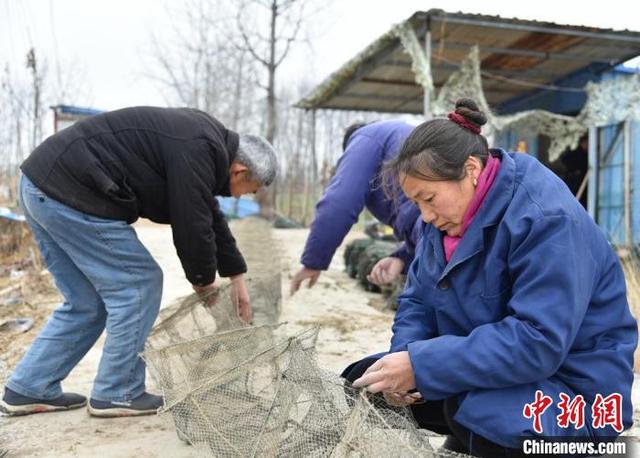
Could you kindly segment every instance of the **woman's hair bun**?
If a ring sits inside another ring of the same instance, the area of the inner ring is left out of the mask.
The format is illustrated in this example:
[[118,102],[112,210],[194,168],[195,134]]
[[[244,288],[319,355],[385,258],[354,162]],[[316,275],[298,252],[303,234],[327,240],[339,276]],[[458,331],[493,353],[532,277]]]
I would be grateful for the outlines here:
[[484,126],[487,122],[487,118],[485,114],[481,111],[480,111],[478,106],[474,100],[467,98],[461,98],[456,101],[455,106],[455,113],[459,114],[469,121],[478,126]]

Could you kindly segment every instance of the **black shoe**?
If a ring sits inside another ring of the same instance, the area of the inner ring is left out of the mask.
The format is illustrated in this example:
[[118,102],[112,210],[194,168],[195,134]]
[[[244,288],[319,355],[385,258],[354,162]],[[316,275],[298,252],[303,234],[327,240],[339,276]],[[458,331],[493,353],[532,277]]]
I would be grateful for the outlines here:
[[443,450],[456,453],[467,454],[470,452],[465,445],[457,438],[453,435],[447,435],[445,441],[441,447],[441,450]]
[[112,402],[90,399],[88,407],[89,414],[93,416],[107,418],[115,417],[136,416],[148,415],[157,413],[158,409],[162,407],[164,403],[163,397],[146,392],[129,402]]
[[21,395],[5,386],[5,392],[0,404],[0,411],[7,415],[16,416],[56,411],[76,409],[87,405],[87,397],[74,393],[64,393],[59,397],[50,400],[33,398]]

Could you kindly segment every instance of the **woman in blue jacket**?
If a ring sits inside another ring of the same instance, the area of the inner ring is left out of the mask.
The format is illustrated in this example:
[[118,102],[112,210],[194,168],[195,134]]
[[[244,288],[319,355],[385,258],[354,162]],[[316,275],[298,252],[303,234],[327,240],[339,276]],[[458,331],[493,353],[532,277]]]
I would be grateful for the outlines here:
[[561,181],[533,157],[489,148],[479,129],[487,120],[472,100],[462,99],[447,119],[435,119],[418,126],[405,142],[397,158],[386,165],[385,172],[397,177],[406,196],[417,205],[426,224],[395,318],[390,352],[382,357],[370,357],[348,367],[343,375],[357,386],[383,395],[389,404],[409,405],[419,425],[449,436],[444,447],[481,456],[513,456],[519,454],[525,439],[540,436],[578,437],[597,442],[610,440],[632,424],[631,390],[633,378],[633,353],[637,344],[637,328],[627,303],[624,277],[618,258],[598,227]]

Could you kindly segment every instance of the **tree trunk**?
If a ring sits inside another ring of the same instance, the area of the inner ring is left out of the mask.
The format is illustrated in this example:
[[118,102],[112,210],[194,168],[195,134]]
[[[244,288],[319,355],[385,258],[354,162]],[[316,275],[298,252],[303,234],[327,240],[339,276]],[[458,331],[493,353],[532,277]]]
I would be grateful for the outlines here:
[[[272,0],[271,9],[270,38],[269,48],[268,73],[267,100],[267,125],[266,138],[272,145],[277,133],[276,122],[275,74],[276,70],[275,54],[276,50],[276,21],[278,14],[278,5],[277,0]],[[274,215],[274,205],[277,193],[277,176],[269,191],[264,188],[256,193],[256,199],[260,206],[261,215],[266,218],[271,219]]]
[[236,103],[233,104],[233,108],[231,126],[232,130],[237,132],[239,128],[240,114],[242,104],[242,100],[243,92],[242,94],[243,75],[243,71],[245,56],[245,52],[241,50],[236,78],[234,95]]
[[308,227],[308,212],[309,190],[309,181],[305,170],[304,176],[304,180],[303,201],[302,205],[303,209],[302,218],[302,223],[304,227]]
[[288,214],[289,218],[293,218],[293,202],[296,185],[297,185],[300,172],[300,159],[302,146],[303,120],[304,113],[302,110],[298,110],[298,121],[295,147],[293,160],[289,168],[289,191]]
[[277,130],[276,119],[277,114],[276,109],[275,87],[276,57],[276,22],[278,14],[278,5],[277,0],[272,0],[271,11],[270,38],[269,48],[267,100],[267,129],[266,138],[272,144],[275,138]]
[[313,212],[309,210],[309,206],[313,207],[316,199],[315,192],[315,184],[317,180],[316,149],[316,111],[312,109],[311,114],[311,140],[310,138],[311,146],[310,163],[308,168],[304,174],[304,199],[303,206],[304,210],[303,217],[303,225],[306,227]]
[[35,50],[32,47],[27,54],[27,67],[31,70],[33,79],[33,111],[32,115],[33,119],[32,132],[30,150],[34,149],[40,141],[41,137],[41,128],[40,124],[41,120],[41,112],[40,114],[41,107],[40,98],[41,94],[40,85],[40,76],[38,72]]

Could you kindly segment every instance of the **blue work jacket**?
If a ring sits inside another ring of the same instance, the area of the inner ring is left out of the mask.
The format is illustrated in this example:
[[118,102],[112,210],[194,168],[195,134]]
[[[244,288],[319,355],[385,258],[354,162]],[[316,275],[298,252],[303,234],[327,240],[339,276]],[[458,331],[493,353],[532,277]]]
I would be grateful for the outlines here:
[[300,262],[307,268],[319,270],[327,269],[336,250],[365,207],[380,221],[392,227],[397,238],[405,242],[405,246],[393,255],[404,260],[407,268],[413,257],[416,244],[414,226],[420,214],[418,210],[401,192],[397,202],[386,196],[378,179],[384,163],[397,155],[403,142],[414,127],[402,121],[393,120],[378,122],[366,125],[357,130],[349,139],[346,150],[337,163],[336,170],[320,201],[316,205],[314,217]]
[[[391,352],[408,350],[418,389],[426,400],[438,400],[456,396],[460,406],[454,419],[473,432],[503,446],[519,447],[523,438],[538,435],[533,429],[533,419],[523,415],[525,405],[534,401],[537,389],[554,402],[540,417],[544,436],[582,436],[595,439],[619,434],[610,426],[593,429],[591,409],[598,393],[603,397],[617,393],[622,396],[620,416],[626,430],[632,423],[631,393],[633,378],[633,354],[637,344],[637,327],[627,302],[624,275],[618,258],[602,232],[560,179],[534,158],[523,154],[491,150],[501,161],[501,168],[485,200],[447,264],[443,249],[443,234],[431,225],[426,225],[413,262],[410,267],[406,289],[399,299],[399,306],[393,327]],[[558,427],[560,393],[585,397],[585,426],[579,429]]]

